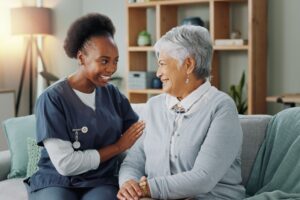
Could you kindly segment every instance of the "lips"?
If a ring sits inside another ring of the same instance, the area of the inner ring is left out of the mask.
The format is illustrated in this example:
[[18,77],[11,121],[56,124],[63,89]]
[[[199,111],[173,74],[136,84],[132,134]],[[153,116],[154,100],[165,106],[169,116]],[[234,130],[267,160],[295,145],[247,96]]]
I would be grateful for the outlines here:
[[169,79],[163,78],[159,79],[161,80],[163,86],[165,86],[167,82]]
[[169,80],[165,78],[163,78],[165,79],[161,78],[161,80],[160,78],[161,82],[165,82]]

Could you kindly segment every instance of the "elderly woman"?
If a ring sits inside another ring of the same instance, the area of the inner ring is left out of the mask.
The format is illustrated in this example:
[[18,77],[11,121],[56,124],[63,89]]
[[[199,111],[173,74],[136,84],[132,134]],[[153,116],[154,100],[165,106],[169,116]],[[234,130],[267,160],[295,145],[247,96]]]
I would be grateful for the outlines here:
[[121,187],[118,193],[118,199],[139,199],[143,197],[150,197],[156,199],[174,199],[189,198],[205,200],[216,199],[243,199],[245,190],[241,183],[241,161],[240,157],[242,141],[242,132],[234,102],[228,95],[213,87],[209,81],[212,52],[212,47],[209,32],[204,27],[187,25],[174,28],[165,34],[155,45],[159,65],[157,75],[163,83],[163,89],[165,93],[152,98],[147,103],[144,119],[146,123],[145,132],[142,136],[130,150],[121,167],[119,174],[119,183]]

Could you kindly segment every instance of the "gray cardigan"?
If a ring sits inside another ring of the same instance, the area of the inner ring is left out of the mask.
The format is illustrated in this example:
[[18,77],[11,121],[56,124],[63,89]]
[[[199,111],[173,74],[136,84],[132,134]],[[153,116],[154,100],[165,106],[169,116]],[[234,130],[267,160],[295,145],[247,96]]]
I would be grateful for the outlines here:
[[146,115],[141,117],[146,121],[146,130],[143,135],[130,150],[121,166],[119,174],[119,182],[120,186],[126,181],[130,179],[139,180],[141,176],[147,176],[152,198],[161,199],[175,199],[191,197],[203,200],[214,199],[243,199],[245,195],[245,190],[241,183],[241,163],[240,156],[242,141],[242,132],[234,102],[229,96],[213,87],[211,87],[200,102],[194,105],[196,108],[184,114],[182,122],[176,142],[174,151],[177,156],[176,168],[177,174],[171,174],[170,167],[169,153],[170,149],[170,141],[172,133],[175,114],[167,108],[165,99],[167,94],[162,94],[152,98],[147,102]]

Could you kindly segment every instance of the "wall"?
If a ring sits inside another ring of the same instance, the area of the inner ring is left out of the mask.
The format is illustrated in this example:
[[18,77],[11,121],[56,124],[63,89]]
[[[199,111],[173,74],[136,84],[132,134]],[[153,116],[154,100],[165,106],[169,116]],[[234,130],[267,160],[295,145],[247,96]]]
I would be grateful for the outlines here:
[[126,73],[127,54],[126,51],[126,35],[127,37],[126,31],[127,33],[126,19],[125,0],[118,0],[118,2],[109,0],[89,0],[87,1],[83,1],[83,14],[86,14],[92,12],[98,12],[106,15],[110,17],[116,28],[115,39],[116,42],[119,50],[119,58],[118,69],[115,75],[122,76],[123,78],[121,87],[119,87],[121,91],[125,92],[125,84],[127,80]]
[[69,59],[66,55],[63,48],[63,44],[68,28],[72,22],[82,15],[83,9],[82,0],[44,0],[44,6],[53,8],[54,16],[54,36],[47,37],[44,44],[44,53],[47,55],[46,62],[49,67],[50,71],[54,74],[59,77],[63,77],[67,76],[76,70],[78,66],[77,62],[73,59]]
[[[300,55],[299,51],[300,43],[300,28],[299,24],[300,14],[299,10],[300,8],[300,0],[290,0],[286,1],[278,0],[269,0],[268,25],[268,95],[276,95],[286,93],[300,93]],[[283,106],[276,103],[269,103],[268,110],[269,114],[274,114],[283,108]]]
[[[20,74],[22,66],[24,48],[24,42],[22,38],[17,36],[11,36],[10,32],[10,7],[18,7],[22,5],[20,0],[12,0],[10,1],[0,1],[0,22],[1,26],[0,33],[0,90],[3,89],[7,90],[8,89],[16,89],[18,86],[18,82]],[[24,98],[28,99],[28,95],[24,94]]]

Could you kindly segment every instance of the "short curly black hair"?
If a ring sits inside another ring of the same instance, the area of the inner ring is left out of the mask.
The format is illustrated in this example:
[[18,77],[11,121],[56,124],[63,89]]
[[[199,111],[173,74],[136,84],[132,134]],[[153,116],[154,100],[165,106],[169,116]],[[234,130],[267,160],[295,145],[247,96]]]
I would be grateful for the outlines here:
[[74,22],[73,22],[68,31],[67,34],[66,38],[64,42],[64,49],[67,55],[71,58],[76,58],[77,54],[78,51],[83,48],[84,45],[86,41],[88,41],[91,37],[96,36],[105,36],[105,35],[113,37],[115,32],[115,28],[110,18],[102,14],[96,13],[92,13],[81,17]]

